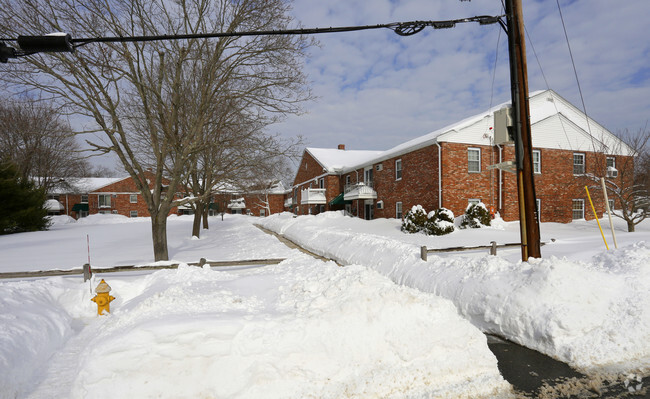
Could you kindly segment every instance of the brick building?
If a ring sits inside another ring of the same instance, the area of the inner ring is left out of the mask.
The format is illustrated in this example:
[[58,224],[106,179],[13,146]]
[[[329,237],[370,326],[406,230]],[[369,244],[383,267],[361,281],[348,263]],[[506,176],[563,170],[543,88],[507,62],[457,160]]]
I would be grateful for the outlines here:
[[[306,148],[297,171],[289,201],[295,214],[313,214],[328,210],[344,209],[353,215],[364,218],[399,218],[414,205],[421,205],[426,209],[448,208],[457,216],[461,215],[469,203],[482,201],[506,220],[519,220],[516,175],[507,171],[506,161],[514,161],[514,144],[499,144],[494,137],[494,113],[510,104],[505,103],[481,114],[399,145],[387,151],[346,151],[343,144],[336,149]],[[593,176],[602,176],[619,182],[631,173],[618,173],[623,166],[631,167],[631,150],[613,134],[554,92],[548,90],[534,93],[530,97],[533,161],[538,210],[541,222],[569,222],[574,219],[593,218],[587,211],[588,203],[585,185],[594,185]],[[592,190],[592,198],[599,213],[605,211],[601,190]],[[504,168],[491,168],[500,163]]]
[[[61,179],[48,195],[47,207],[51,215],[68,215],[76,219],[93,214],[118,214],[130,217],[150,217],[146,203],[130,176],[121,178],[83,178]],[[220,190],[213,195],[209,210],[210,216],[219,213],[246,214],[258,216],[265,216],[275,213],[283,212],[290,204],[286,203],[286,190],[282,182],[275,182],[265,188],[253,187],[246,191],[236,190]],[[173,207],[169,214],[192,214],[192,208],[188,204],[177,207]],[[177,194],[177,198],[183,198],[183,194]]]
[[[128,177],[120,178],[81,178],[61,179],[58,183],[48,194],[48,199],[58,201],[60,205],[58,214],[68,215],[76,219],[93,214],[118,214],[130,217],[150,217],[147,205],[132,179]],[[173,208],[170,214],[177,214],[177,209]]]

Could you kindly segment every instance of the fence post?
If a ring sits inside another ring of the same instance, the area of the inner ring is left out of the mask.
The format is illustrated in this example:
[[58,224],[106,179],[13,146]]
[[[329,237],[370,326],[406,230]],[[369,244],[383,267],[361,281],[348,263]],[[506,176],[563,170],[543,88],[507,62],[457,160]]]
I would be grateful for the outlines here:
[[491,241],[491,244],[490,255],[496,256],[497,254],[497,242],[495,241]]
[[92,277],[92,273],[90,268],[90,264],[88,263],[87,263],[83,265],[83,269],[84,281],[85,282],[91,278]]
[[421,258],[423,261],[427,261],[427,247],[425,246],[421,246]]

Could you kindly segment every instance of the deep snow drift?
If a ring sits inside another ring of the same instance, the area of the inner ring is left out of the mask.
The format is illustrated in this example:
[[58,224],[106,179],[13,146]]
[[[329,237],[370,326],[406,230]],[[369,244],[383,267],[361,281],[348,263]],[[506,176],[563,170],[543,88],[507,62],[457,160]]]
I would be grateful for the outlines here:
[[485,253],[430,255],[427,262],[420,260],[420,244],[432,247],[485,244],[492,240],[503,242],[517,242],[518,224],[498,222],[491,228],[458,231],[446,236],[405,235],[399,231],[399,221],[386,219],[369,222],[332,212],[314,216],[294,217],[287,213],[269,217],[259,222],[265,227],[280,233],[311,250],[345,264],[361,264],[378,271],[398,283],[436,294],[452,300],[461,314],[483,331],[497,334],[568,363],[584,372],[637,372],[646,375],[650,370],[650,247],[644,240],[649,237],[645,224],[635,233],[618,232],[619,250],[605,251],[595,223],[578,222],[567,225],[542,225],[542,235],[550,243],[542,248],[543,258],[521,263],[517,250],[506,251],[495,257]]
[[[266,398],[388,398],[509,396],[510,386],[501,377],[482,333],[459,315],[452,302],[427,292],[397,285],[364,266],[337,267],[333,262],[321,262],[286,247],[250,224],[258,219],[241,216],[212,221],[212,229],[200,239],[176,238],[190,232],[191,218],[177,218],[170,223],[172,257],[178,260],[288,257],[287,261],[275,266],[210,269],[186,266],[171,270],[100,275],[112,286],[111,315],[98,317],[88,288],[97,286],[98,280],[84,284],[80,276],[22,280],[0,280],[0,382],[2,398],[87,398],[147,397]],[[91,250],[97,263],[145,262],[138,251],[149,252],[149,237],[141,231],[149,226],[147,221],[112,217],[54,226],[53,231],[0,237],[1,252],[7,255],[0,271],[21,270],[20,254],[30,257],[31,264],[64,267],[72,246],[91,232]]]

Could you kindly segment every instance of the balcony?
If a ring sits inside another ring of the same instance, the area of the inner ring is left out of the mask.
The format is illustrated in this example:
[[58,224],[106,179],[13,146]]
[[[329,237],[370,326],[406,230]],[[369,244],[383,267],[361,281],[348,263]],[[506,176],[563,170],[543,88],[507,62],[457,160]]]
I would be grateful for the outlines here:
[[377,198],[377,193],[372,186],[372,182],[358,182],[360,183],[350,184],[346,185],[344,189],[344,200],[348,201],[351,200],[368,200]]
[[238,209],[245,209],[246,207],[245,203],[244,198],[240,198],[238,199],[230,200],[229,205],[228,203],[227,208],[235,210]]
[[301,191],[301,205],[324,205],[327,203],[326,198],[326,189],[318,189],[308,188]]

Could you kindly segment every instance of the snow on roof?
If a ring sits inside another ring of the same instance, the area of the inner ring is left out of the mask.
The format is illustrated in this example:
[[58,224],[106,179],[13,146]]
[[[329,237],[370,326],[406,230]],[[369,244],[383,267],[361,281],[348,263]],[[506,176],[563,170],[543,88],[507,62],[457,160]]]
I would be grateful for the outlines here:
[[81,178],[68,178],[59,180],[50,191],[52,193],[88,193],[99,189],[106,186],[125,179],[125,177],[100,178],[90,177],[85,177]]
[[[533,145],[537,147],[588,151],[601,150],[600,146],[606,147],[608,153],[630,155],[629,148],[613,134],[552,90],[530,92],[529,98],[531,118],[531,126],[538,125],[533,127]],[[491,145],[494,112],[511,104],[511,100],[492,107],[486,111],[398,145],[385,151],[349,151],[330,149],[306,148],[329,173],[339,173],[353,170],[441,142],[452,142],[481,145]],[[557,119],[556,126],[541,126],[551,118]]]
[[314,157],[328,173],[336,173],[353,165],[366,163],[369,161],[378,157],[385,152],[381,151],[357,150],[346,150],[317,148],[306,148],[306,151]]
[[50,211],[54,211],[54,212],[63,210],[64,208],[62,204],[57,200],[53,199],[50,199],[45,201],[44,208]]

